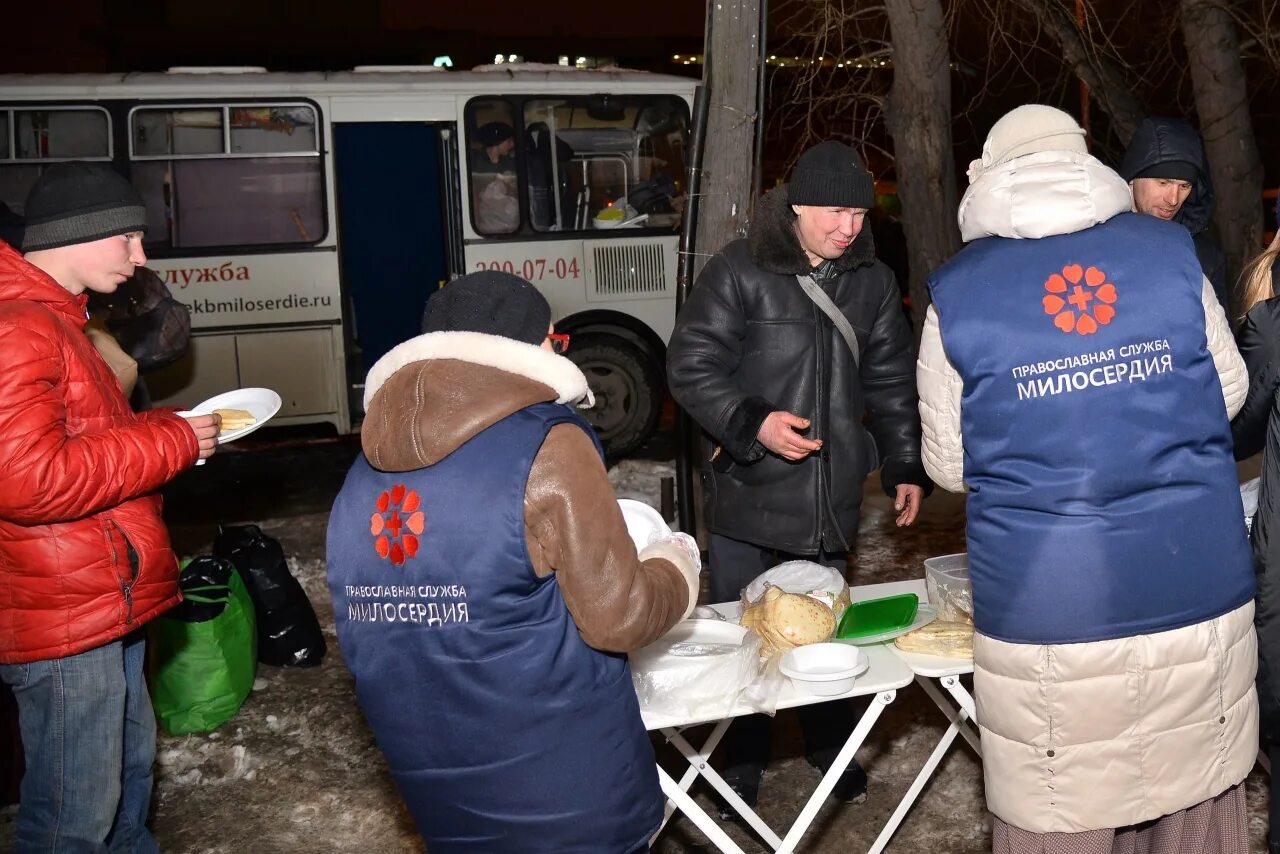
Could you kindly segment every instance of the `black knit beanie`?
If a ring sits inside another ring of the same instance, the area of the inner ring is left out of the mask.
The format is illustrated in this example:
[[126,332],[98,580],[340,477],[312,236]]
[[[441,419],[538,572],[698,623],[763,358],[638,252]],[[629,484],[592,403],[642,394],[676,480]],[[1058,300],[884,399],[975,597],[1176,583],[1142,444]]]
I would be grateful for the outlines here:
[[496,146],[515,135],[513,128],[505,122],[493,121],[480,126],[476,132],[476,138],[486,147]]
[[800,157],[788,183],[788,203],[796,205],[858,208],[871,209],[875,203],[873,180],[857,153],[849,145],[829,140],[817,144],[805,151]]
[[45,169],[28,194],[25,203],[25,227],[22,243],[22,252],[52,249],[133,232],[145,232],[147,227],[145,206],[140,196],[130,183],[106,164],[80,161],[55,163]]
[[423,332],[458,331],[477,332],[500,336],[535,345],[541,344],[547,335],[551,320],[551,310],[546,298],[529,282],[513,274],[497,271],[481,271],[459,277],[432,295],[427,301],[423,319]]
[[1187,161],[1177,160],[1170,160],[1155,164],[1142,170],[1135,175],[1133,179],[1144,178],[1175,180],[1179,180],[1194,184],[1199,180],[1199,171],[1195,165]]

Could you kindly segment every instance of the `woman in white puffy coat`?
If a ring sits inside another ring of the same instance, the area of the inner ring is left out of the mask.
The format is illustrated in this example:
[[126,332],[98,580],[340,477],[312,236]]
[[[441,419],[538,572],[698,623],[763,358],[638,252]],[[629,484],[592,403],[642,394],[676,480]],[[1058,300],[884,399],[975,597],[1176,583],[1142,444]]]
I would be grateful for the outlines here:
[[967,533],[975,607],[975,691],[995,852],[1246,852],[1248,841],[1243,785],[1257,751],[1256,644],[1253,628],[1253,579],[1231,451],[1229,419],[1242,402],[1248,380],[1223,314],[1184,230],[1132,211],[1128,186],[1086,151],[1083,132],[1068,114],[1033,104],[1013,111],[992,128],[958,213],[966,248],[934,274],[918,366],[926,470],[943,489],[969,492]]

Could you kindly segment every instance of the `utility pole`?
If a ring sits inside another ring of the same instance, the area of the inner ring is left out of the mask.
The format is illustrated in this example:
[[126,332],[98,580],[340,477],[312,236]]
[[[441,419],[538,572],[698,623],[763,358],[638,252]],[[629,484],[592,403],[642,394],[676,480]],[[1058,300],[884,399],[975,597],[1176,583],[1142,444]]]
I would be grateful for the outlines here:
[[703,82],[708,91],[709,103],[706,137],[709,143],[703,152],[701,190],[696,240],[698,257],[695,263],[695,278],[707,258],[734,239],[745,235],[755,186],[757,124],[762,120],[760,96],[760,63],[763,43],[762,0],[708,0]]
[[[733,240],[746,235],[754,190],[758,185],[760,128],[763,120],[762,81],[767,0],[708,0],[704,47],[703,83],[697,108],[706,110],[705,117],[695,116],[694,150],[690,151],[685,230],[681,242],[682,256],[677,292],[677,311],[709,257]],[[694,487],[693,475],[698,463],[698,426],[681,410],[677,420],[676,485],[680,530],[700,535],[706,520],[697,520],[693,509],[700,504],[700,491]]]

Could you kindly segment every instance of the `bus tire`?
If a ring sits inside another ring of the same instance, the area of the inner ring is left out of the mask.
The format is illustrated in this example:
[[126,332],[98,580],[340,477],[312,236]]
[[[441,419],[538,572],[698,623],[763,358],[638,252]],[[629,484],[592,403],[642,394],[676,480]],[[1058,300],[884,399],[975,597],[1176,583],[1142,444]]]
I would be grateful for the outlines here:
[[626,340],[609,334],[591,333],[573,337],[567,355],[583,372],[596,399],[595,406],[582,412],[595,429],[608,457],[615,458],[635,451],[652,435],[660,417],[663,400],[663,386],[661,368],[650,355]]

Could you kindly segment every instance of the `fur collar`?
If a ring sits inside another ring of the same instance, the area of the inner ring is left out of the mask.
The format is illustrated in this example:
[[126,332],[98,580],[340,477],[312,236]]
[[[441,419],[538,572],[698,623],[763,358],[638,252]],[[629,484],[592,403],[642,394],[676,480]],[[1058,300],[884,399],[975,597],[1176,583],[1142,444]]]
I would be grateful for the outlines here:
[[[794,229],[795,215],[787,201],[787,185],[784,184],[766,193],[758,200],[755,219],[749,228],[748,243],[753,261],[767,272],[792,275],[803,275],[812,271],[812,265],[802,248]],[[835,272],[839,274],[875,261],[874,243],[869,223],[865,222],[862,231],[835,263]]]
[[539,382],[553,389],[557,395],[557,403],[574,403],[583,408],[594,406],[594,398],[580,369],[571,361],[542,348],[504,337],[472,332],[435,332],[417,336],[393,348],[375,363],[367,376],[364,394],[364,405],[367,410],[378,390],[400,369],[415,362],[440,359],[458,360],[501,370]]

